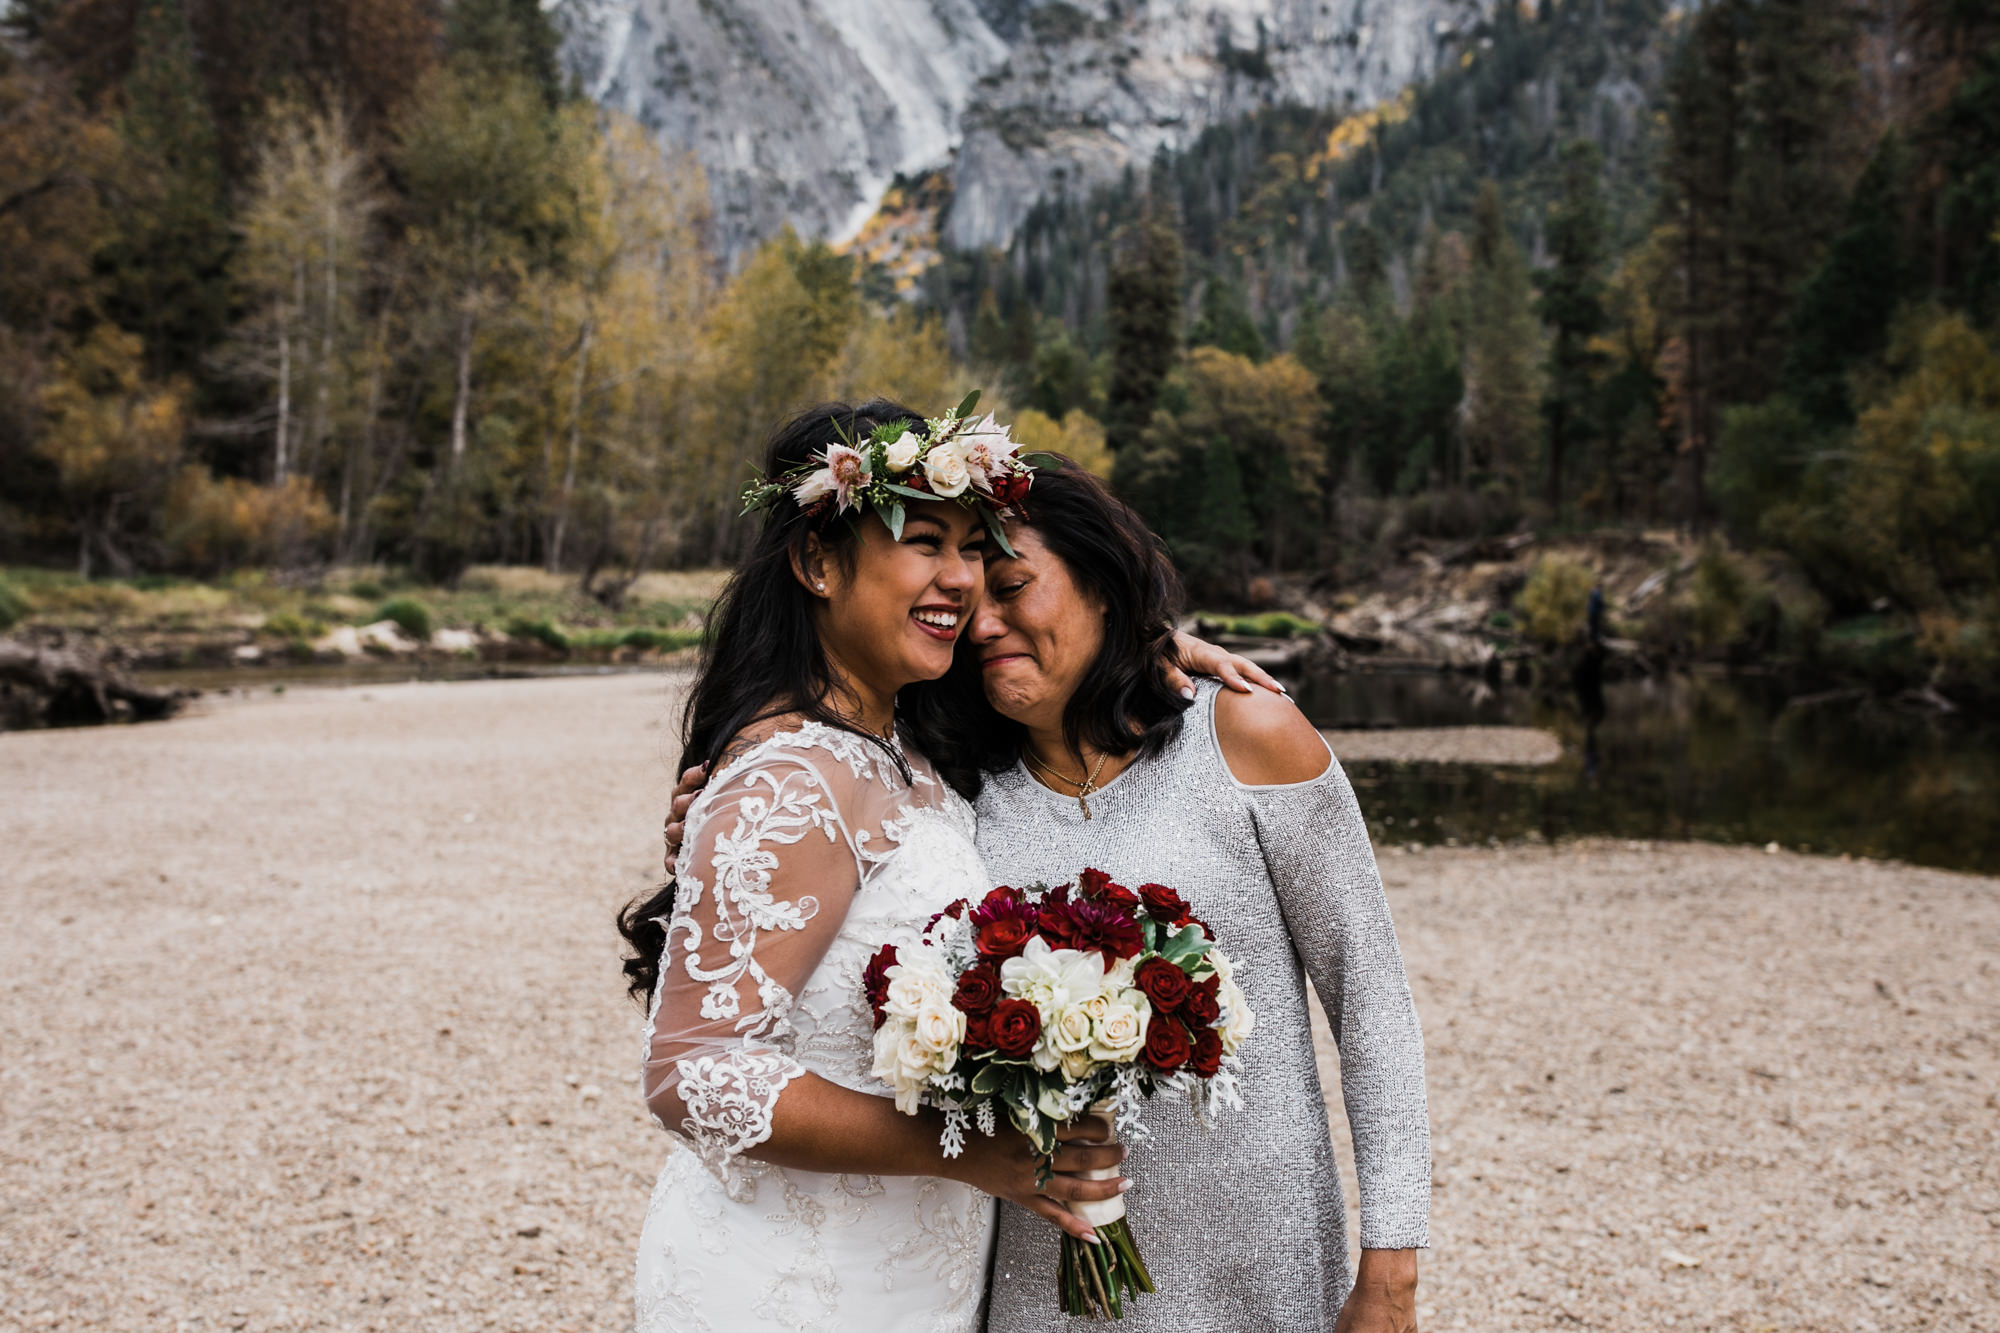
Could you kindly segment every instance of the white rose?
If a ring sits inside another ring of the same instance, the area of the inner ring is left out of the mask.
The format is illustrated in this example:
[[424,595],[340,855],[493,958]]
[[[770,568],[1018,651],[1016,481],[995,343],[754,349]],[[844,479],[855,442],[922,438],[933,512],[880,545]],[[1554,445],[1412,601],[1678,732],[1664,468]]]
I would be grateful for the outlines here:
[[955,1062],[958,1048],[965,1034],[965,1014],[948,1003],[942,1004],[927,1003],[918,1012],[914,1021],[914,1033],[919,1044],[935,1056],[946,1057],[938,1062],[939,1072],[947,1071]]
[[916,431],[906,428],[903,434],[885,446],[884,462],[890,471],[896,473],[907,472],[916,462],[922,443],[921,437]]
[[1214,970],[1216,974],[1226,982],[1233,978],[1235,967],[1229,958],[1220,950],[1210,949],[1205,956],[1205,960]]
[[964,493],[971,482],[971,472],[963,449],[956,440],[931,448],[924,458],[923,469],[933,492],[942,498],[954,498]]
[[1224,979],[1219,987],[1217,997],[1222,1016],[1218,1029],[1225,1053],[1234,1054],[1255,1027],[1255,1016],[1242,992],[1233,981]]
[[935,1067],[935,1054],[918,1039],[913,1024],[910,1030],[900,1038],[896,1046],[897,1077],[895,1081],[899,1086],[908,1083],[921,1084],[929,1078]]
[[907,1020],[888,1019],[875,1031],[873,1039],[873,1061],[871,1076],[885,1083],[895,1084],[898,1072],[897,1050],[903,1036],[912,1029]]
[[1037,1108],[1042,1115],[1052,1120],[1060,1120],[1068,1114],[1068,1104],[1064,1090],[1058,1087],[1044,1087],[1038,1095]]
[[1060,1010],[1052,1027],[1051,1039],[1057,1050],[1066,1053],[1082,1050],[1090,1044],[1093,1027],[1093,1017],[1080,1006],[1073,1005]]
[[884,1012],[898,1018],[913,1019],[927,1006],[948,1005],[954,988],[950,976],[928,950],[911,950],[906,958],[899,961],[891,970],[892,975],[885,994]]
[[1065,1078],[1072,1083],[1079,1081],[1088,1075],[1098,1063],[1092,1059],[1088,1050],[1065,1051],[1060,1058],[1060,1068]]
[[[1076,1006],[1094,1020],[1101,1018],[1111,1002],[1111,995],[1107,992],[1101,992]],[[1111,976],[1107,973],[1107,984]]]
[[1093,1038],[1088,1049],[1095,1059],[1112,1063],[1125,1063],[1135,1058],[1144,1047],[1150,1012],[1150,1005],[1144,1010],[1130,1003],[1114,1000],[1093,1026]]

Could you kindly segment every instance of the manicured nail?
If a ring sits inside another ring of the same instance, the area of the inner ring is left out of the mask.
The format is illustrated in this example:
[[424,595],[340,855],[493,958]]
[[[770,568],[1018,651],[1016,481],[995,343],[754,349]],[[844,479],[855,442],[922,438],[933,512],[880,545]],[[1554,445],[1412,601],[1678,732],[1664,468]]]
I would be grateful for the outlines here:
[[1085,1234],[1083,1239],[1088,1243],[1095,1245],[1102,1244],[1097,1234],[1093,1231]]
[[1187,700],[1192,701],[1197,698],[1197,690],[1191,685],[1182,687],[1180,692],[1182,697]]
[[1132,1182],[1130,1179],[1121,1179],[1118,1186],[1118,1193],[1123,1194],[1131,1188]]

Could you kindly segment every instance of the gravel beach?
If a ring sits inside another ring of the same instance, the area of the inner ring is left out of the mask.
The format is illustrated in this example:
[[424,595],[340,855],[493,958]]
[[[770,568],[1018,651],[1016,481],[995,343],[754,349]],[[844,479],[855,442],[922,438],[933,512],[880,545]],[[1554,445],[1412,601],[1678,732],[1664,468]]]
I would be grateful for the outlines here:
[[[639,1019],[618,988],[613,909],[652,881],[673,758],[673,677],[627,676],[290,692],[145,727],[0,735],[0,988],[0,1329],[627,1330],[632,1249],[666,1139],[644,1121],[634,1088]],[[1595,842],[1385,854],[1382,862],[1427,1037],[1436,1156],[1434,1248],[1423,1260],[1422,1326],[1466,1330],[2000,1331],[2000,880],[1751,849]]]

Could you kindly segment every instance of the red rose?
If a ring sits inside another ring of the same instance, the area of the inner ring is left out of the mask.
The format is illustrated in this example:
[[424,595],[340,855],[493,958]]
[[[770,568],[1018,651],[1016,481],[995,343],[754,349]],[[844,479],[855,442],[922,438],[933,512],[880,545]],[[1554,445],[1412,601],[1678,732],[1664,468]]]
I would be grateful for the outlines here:
[[1094,869],[1087,869],[1079,876],[1078,887],[1079,896],[1088,900],[1116,907],[1129,913],[1138,907],[1140,898],[1132,891],[1112,881],[1109,875]]
[[1187,1062],[1192,1053],[1192,1047],[1185,1024],[1170,1015],[1156,1014],[1149,1024],[1143,1054],[1147,1063],[1163,1073],[1171,1073]]
[[973,1013],[966,1016],[966,1030],[961,1049],[968,1052],[989,1050],[993,1045],[991,1034],[991,1013]]
[[1038,918],[1038,910],[1015,890],[1003,886],[990,892],[980,906],[971,911],[970,918],[975,927],[974,945],[982,957],[997,962],[1019,955],[1035,932]]
[[1004,1058],[1025,1059],[1033,1050],[1041,1030],[1041,1018],[1033,1002],[1018,998],[1005,998],[997,1003],[988,1019],[991,1043]]
[[1024,473],[1010,473],[991,482],[991,492],[995,501],[1002,506],[1019,501],[1026,496],[1031,486],[1031,475]]
[[1148,914],[1158,921],[1168,925],[1177,926],[1187,921],[1188,907],[1176,890],[1163,885],[1151,883],[1140,886],[1138,894]]
[[1192,983],[1187,974],[1177,965],[1163,958],[1153,957],[1140,964],[1136,971],[1135,982],[1159,1012],[1171,1012],[1179,1008],[1190,994]]
[[1195,1034],[1191,1058],[1188,1063],[1189,1070],[1199,1077],[1206,1078],[1213,1077],[1219,1071],[1223,1048],[1220,1034],[1213,1027],[1204,1027]]
[[888,970],[897,964],[897,947],[891,944],[882,946],[864,970],[863,979],[864,993],[872,1011],[874,1026],[879,1029],[884,1021],[883,1007],[889,983]]
[[1220,979],[1216,976],[1211,976],[1204,981],[1193,985],[1181,1008],[1181,1015],[1190,1024],[1199,1029],[1211,1026],[1219,1020],[1219,1003],[1217,997]]
[[945,918],[960,919],[969,906],[964,898],[951,903],[948,907],[932,916],[927,924],[927,929],[931,926],[935,926],[938,921]]
[[989,1013],[1001,996],[998,971],[989,963],[981,963],[969,969],[960,976],[953,998],[953,1005],[969,1015]]

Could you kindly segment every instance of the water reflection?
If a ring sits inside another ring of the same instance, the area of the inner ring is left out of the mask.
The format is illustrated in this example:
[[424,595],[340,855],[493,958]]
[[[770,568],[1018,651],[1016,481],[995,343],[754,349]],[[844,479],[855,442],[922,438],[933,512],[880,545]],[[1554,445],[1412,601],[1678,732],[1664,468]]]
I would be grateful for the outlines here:
[[1789,710],[1781,693],[1758,680],[1697,675],[1605,682],[1601,671],[1580,670],[1551,690],[1438,674],[1351,673],[1302,679],[1294,689],[1308,715],[1324,727],[1530,725],[1553,731],[1565,745],[1561,761],[1538,769],[1361,761],[1348,767],[1378,841],[1439,843],[1585,834],[1766,844],[2000,873],[2000,726],[1910,713],[1870,699]]

